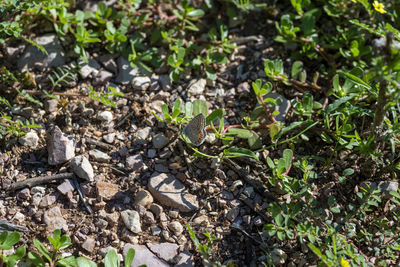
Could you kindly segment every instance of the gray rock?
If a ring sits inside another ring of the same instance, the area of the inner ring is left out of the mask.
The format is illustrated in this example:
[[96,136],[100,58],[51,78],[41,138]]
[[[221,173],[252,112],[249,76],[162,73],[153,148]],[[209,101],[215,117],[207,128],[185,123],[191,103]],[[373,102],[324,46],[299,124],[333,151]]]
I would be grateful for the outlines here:
[[156,151],[155,149],[149,149],[147,152],[147,157],[151,159],[155,157],[157,152]]
[[174,258],[178,253],[179,246],[173,243],[162,243],[158,244],[148,243],[146,244],[149,249],[160,258],[168,262],[172,262]]
[[194,259],[192,254],[189,252],[185,250],[178,255],[177,255],[175,259],[176,265],[173,266],[175,267],[194,267],[195,265]]
[[40,209],[41,208],[45,208],[48,207],[52,205],[56,202],[57,198],[57,195],[55,194],[49,194],[45,196],[44,196],[41,200],[39,204]]
[[144,224],[155,224],[156,222],[154,218],[154,216],[152,212],[148,211],[146,211],[142,216],[142,220]]
[[104,84],[108,82],[112,79],[113,75],[111,72],[104,70],[100,70],[95,76],[93,81],[93,85],[97,86],[100,85]]
[[285,120],[287,113],[289,110],[291,106],[291,104],[289,100],[277,93],[269,93],[264,96],[264,99],[268,98],[272,98],[276,100],[279,98],[283,101],[282,102],[280,105],[276,105],[274,110],[279,112],[279,114],[274,116],[277,121],[281,121],[282,122]]
[[55,126],[48,130],[47,136],[47,140],[48,160],[49,165],[56,165],[64,163],[71,159],[75,156],[75,142],[72,136],[65,134],[60,130],[58,126]]
[[118,74],[115,80],[117,83],[126,85],[130,83],[133,79],[134,77],[138,75],[139,71],[136,67],[135,69],[131,67],[129,61],[125,58],[121,56],[120,56],[117,61],[118,69]]
[[103,136],[103,138],[107,143],[111,144],[113,143],[115,139],[115,135],[117,134],[114,133],[110,133],[108,134]]
[[155,164],[154,166],[156,171],[159,172],[168,173],[169,171],[168,167],[163,164]]
[[126,158],[126,168],[130,169],[134,171],[139,171],[143,169],[145,165],[143,159],[141,155],[133,155]]
[[187,91],[189,95],[189,96],[194,95],[202,95],[205,89],[206,83],[207,83],[206,79],[201,79],[197,80],[193,80],[189,83]]
[[113,116],[111,112],[109,111],[103,111],[98,113],[97,118],[102,121],[110,123],[108,122],[111,122],[113,120]]
[[151,232],[153,236],[159,236],[161,233],[162,229],[158,226],[154,226],[151,228]]
[[79,71],[81,77],[84,79],[88,78],[89,76],[93,76],[92,77],[97,75],[101,66],[100,65],[95,59],[88,59],[88,63],[84,62],[80,59],[78,61],[79,66],[81,67]]
[[172,175],[163,173],[154,172],[149,180],[148,187],[151,193],[158,201],[164,205],[178,209],[182,212],[189,212],[198,209],[199,205],[196,196],[189,194],[182,183]]
[[16,221],[21,223],[25,221],[26,221],[26,216],[20,212],[16,212],[11,220],[12,221]]
[[133,210],[125,210],[121,212],[121,216],[124,223],[127,228],[134,233],[139,233],[142,231],[141,228],[140,217],[138,212]]
[[231,220],[229,221],[233,222],[239,214],[240,210],[240,208],[238,207],[233,207],[233,208],[229,210],[226,216],[228,220]]
[[27,146],[33,149],[37,147],[39,141],[39,137],[35,131],[31,131],[26,134],[19,139],[19,143],[22,145]]
[[124,247],[123,251],[124,257],[125,257],[129,249],[129,248],[133,248],[135,251],[135,256],[131,266],[134,267],[144,264],[145,264],[149,267],[170,267],[170,265],[160,259],[155,255],[144,245],[134,245],[127,243]]
[[162,230],[161,234],[162,236],[165,240],[169,240],[170,239],[169,232],[166,230]]
[[93,252],[93,251],[95,247],[95,240],[89,237],[82,243],[82,248],[86,250],[86,251],[90,253]]
[[179,212],[175,210],[170,210],[168,213],[168,214],[170,218],[174,218],[175,219],[179,217]]
[[162,212],[163,214],[163,210],[162,206],[159,205],[155,203],[152,203],[150,206],[150,210],[155,214],[156,218],[159,218],[161,214]]
[[170,91],[172,87],[171,82],[169,78],[169,75],[160,75],[159,77],[159,81],[162,87],[163,91]]
[[45,54],[37,48],[33,46],[29,45],[23,54],[19,59],[17,63],[18,69],[22,72],[34,67],[42,72],[46,68],[53,68],[61,66],[65,64],[63,49],[60,42],[57,37],[57,35],[52,33],[37,37],[33,40],[44,47],[48,54]]
[[138,191],[135,197],[134,204],[134,205],[138,205],[138,204],[143,206],[144,207],[148,208],[153,202],[153,198],[151,194],[147,190],[143,190],[143,189]]
[[174,232],[175,235],[178,236],[183,233],[183,227],[181,223],[177,221],[175,221],[170,223],[169,222],[168,227],[169,229]]
[[47,231],[52,233],[54,230],[59,229],[63,229],[64,231],[68,231],[68,226],[66,221],[63,217],[60,208],[57,206],[45,211],[43,216],[43,220],[47,227]]
[[26,200],[30,198],[31,196],[29,188],[25,188],[21,190],[17,193],[17,195],[16,196],[18,200]]
[[103,181],[100,181],[96,183],[96,187],[97,195],[106,200],[109,200],[115,197],[119,191],[119,186],[116,184]]
[[378,183],[378,187],[384,195],[384,197],[388,197],[391,196],[390,193],[392,191],[397,192],[398,190],[399,185],[397,181],[382,181]]
[[104,54],[106,55],[101,55],[98,59],[101,64],[108,70],[114,73],[115,74],[117,74],[118,68],[117,70],[117,65],[114,59],[115,57],[114,55],[110,54]]
[[56,99],[49,99],[45,101],[45,108],[46,112],[52,113],[53,112],[57,111],[58,109],[58,100]]
[[153,144],[153,145],[156,149],[160,149],[164,147],[169,143],[169,139],[162,133],[158,133],[160,134],[155,135],[152,140]]
[[93,149],[89,151],[89,153],[90,157],[94,160],[98,162],[107,163],[111,160],[111,157],[105,153],[101,151],[96,149]]
[[132,81],[132,85],[133,89],[140,90],[144,91],[147,90],[151,83],[151,79],[149,77],[145,76],[136,76],[138,77],[134,77]]
[[286,262],[287,258],[287,254],[282,250],[278,248],[275,248],[271,253],[272,259],[272,263],[273,261],[274,266],[278,266],[282,265]]
[[145,127],[145,128],[138,130],[134,133],[134,136],[140,144],[141,143],[145,144],[149,136],[151,131],[151,127]]
[[89,181],[93,181],[94,179],[94,173],[93,168],[89,161],[85,156],[81,155],[74,157],[71,161],[71,167],[73,171],[77,176],[81,178]]

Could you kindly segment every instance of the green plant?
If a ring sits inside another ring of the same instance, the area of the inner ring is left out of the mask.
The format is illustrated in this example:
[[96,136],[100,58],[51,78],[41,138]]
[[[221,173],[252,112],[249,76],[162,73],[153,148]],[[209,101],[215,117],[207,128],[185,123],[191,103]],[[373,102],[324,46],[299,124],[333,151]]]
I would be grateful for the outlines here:
[[187,224],[187,228],[189,232],[190,237],[196,248],[200,253],[202,256],[203,260],[203,264],[206,266],[223,266],[217,259],[213,260],[213,246],[216,241],[217,240],[215,236],[211,235],[207,232],[202,234],[207,238],[207,244],[205,245],[201,244],[193,230],[191,228],[189,224]]
[[89,97],[95,101],[99,101],[100,102],[106,106],[111,107],[116,107],[115,103],[112,100],[113,98],[122,97],[124,96],[124,94],[120,92],[118,92],[116,88],[109,86],[107,88],[107,93],[103,93],[94,91],[93,87],[90,84],[89,89]]
[[[212,112],[208,115],[208,108],[206,102],[201,100],[195,100],[193,103],[187,102],[184,109],[185,113],[184,117],[178,116],[182,113],[183,109],[180,99],[177,99],[174,104],[172,109],[172,113],[169,112],[168,104],[163,104],[162,111],[165,119],[162,119],[153,113],[158,120],[168,123],[178,125],[182,129],[184,123],[188,123],[193,117],[201,113],[206,115],[206,130],[211,129],[216,137],[222,140],[228,146],[234,139],[231,135],[240,135],[245,133],[229,133],[227,130],[234,127],[233,126],[225,128],[222,117],[224,113],[223,109],[218,109]],[[247,157],[251,157],[258,160],[257,155],[249,149],[240,147],[230,147],[224,150],[222,156],[217,156],[209,155],[199,151],[198,149],[190,145],[190,141],[186,138],[183,132],[180,136],[195,153],[196,156],[201,156],[211,158],[230,158],[246,156]],[[218,126],[214,126],[214,121],[218,121]],[[235,127],[242,128],[242,126],[235,126]],[[247,131],[251,134],[248,130],[243,129],[243,131]]]
[[49,78],[52,84],[50,91],[52,91],[56,88],[62,86],[62,84],[67,84],[74,81],[77,81],[77,77],[76,72],[74,69],[58,67],[56,70],[53,70],[53,75],[49,75]]
[[[18,232],[14,232],[8,235],[8,231],[3,231],[0,235],[0,252],[6,250],[10,250],[15,244],[19,242],[20,238],[20,234]],[[26,252],[26,248],[23,246],[21,246],[16,249],[15,253],[11,254],[12,255],[6,256],[1,253],[0,256],[0,265],[1,267],[3,263],[7,266],[10,267],[15,265],[17,261],[18,261],[24,257]]]
[[68,266],[69,262],[74,257],[72,256],[68,258],[64,259],[59,255],[59,251],[69,247],[72,243],[70,238],[65,235],[61,235],[61,231],[62,230],[58,229],[53,232],[53,236],[49,236],[48,239],[52,247],[52,251],[49,251],[43,243],[36,239],[33,241],[34,245],[38,250],[41,255],[35,252],[29,252],[28,257],[29,261],[36,266],[45,266],[46,261],[52,266],[56,266],[56,263],[66,266]]

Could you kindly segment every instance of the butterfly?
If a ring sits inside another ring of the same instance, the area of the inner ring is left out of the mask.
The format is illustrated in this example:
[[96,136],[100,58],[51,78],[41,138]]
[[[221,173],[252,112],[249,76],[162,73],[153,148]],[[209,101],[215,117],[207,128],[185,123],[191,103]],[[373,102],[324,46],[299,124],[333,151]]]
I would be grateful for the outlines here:
[[184,127],[183,132],[189,139],[193,145],[198,146],[200,146],[205,140],[206,136],[206,132],[205,127],[206,121],[205,116],[201,113],[200,113],[191,120],[188,125]]

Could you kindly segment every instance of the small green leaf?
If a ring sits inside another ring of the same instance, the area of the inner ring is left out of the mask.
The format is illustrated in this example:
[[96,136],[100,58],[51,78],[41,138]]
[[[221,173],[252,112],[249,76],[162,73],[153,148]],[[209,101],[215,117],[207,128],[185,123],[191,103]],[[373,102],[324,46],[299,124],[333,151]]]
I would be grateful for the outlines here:
[[[20,234],[18,232],[14,232],[7,236],[7,231],[5,231],[5,235],[6,237],[5,239],[0,246],[0,249],[5,250],[9,250],[18,242],[20,238]],[[3,234],[1,235],[2,239],[4,238]]]
[[297,79],[300,72],[302,71],[303,67],[303,62],[299,61],[295,61],[292,66],[291,73],[291,75],[293,79]]
[[195,10],[194,10],[188,13],[187,16],[192,17],[200,17],[204,16],[205,12],[201,9],[197,9]]
[[176,118],[181,112],[181,101],[179,98],[177,99],[176,100],[173,107],[172,114],[172,118]]
[[248,129],[233,128],[229,128],[228,131],[228,133],[236,136],[240,138],[242,138],[246,139],[252,136],[253,135],[252,131],[246,130]]
[[354,174],[354,169],[350,168],[348,168],[343,171],[343,176],[349,176],[353,174]]
[[110,249],[107,253],[104,259],[104,263],[105,267],[119,267],[120,265],[120,264],[116,251],[114,249]]
[[133,248],[129,248],[124,260],[124,267],[130,267],[134,259],[135,255],[135,250]]
[[218,119],[222,119],[222,117],[224,113],[225,112],[221,109],[216,109],[218,110],[215,110],[207,116],[206,121],[206,125],[210,125],[213,122]]
[[164,103],[162,106],[162,111],[165,119],[167,120],[171,119],[171,117],[169,113],[169,109],[167,104]]
[[45,262],[43,260],[37,253],[33,252],[29,252],[28,254],[28,258],[33,264],[33,266],[39,267],[43,267],[45,266]]
[[201,113],[207,116],[208,112],[208,109],[206,101],[200,100],[197,100],[193,101],[193,116],[195,116]]
[[76,259],[77,267],[97,267],[96,263],[95,263],[92,261],[91,261],[84,257],[79,257],[77,258]]
[[192,117],[193,109],[193,104],[190,102],[186,102],[185,105],[185,117]]
[[227,157],[242,157],[242,156],[254,158],[254,159],[259,160],[257,156],[253,151],[244,148],[240,148],[232,147],[224,150],[224,155]]
[[352,80],[352,81],[360,86],[365,88],[370,91],[372,90],[372,87],[365,82],[363,80],[356,76],[347,72],[346,72],[339,70],[338,73],[345,75],[347,77]]
[[44,244],[39,241],[35,239],[33,242],[35,246],[44,257],[50,262],[53,260],[51,260],[52,256],[51,255],[44,245]]

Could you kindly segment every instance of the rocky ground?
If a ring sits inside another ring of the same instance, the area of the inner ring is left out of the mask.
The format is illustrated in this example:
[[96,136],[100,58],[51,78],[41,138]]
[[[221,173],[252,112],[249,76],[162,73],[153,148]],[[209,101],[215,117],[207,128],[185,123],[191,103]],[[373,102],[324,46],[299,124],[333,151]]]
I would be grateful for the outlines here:
[[[32,249],[32,239],[38,239],[47,243],[46,237],[58,228],[71,237],[74,245],[62,255],[82,255],[100,263],[108,249],[115,248],[121,256],[132,246],[137,252],[132,266],[143,264],[150,266],[188,266],[201,265],[201,260],[189,236],[186,224],[190,225],[200,239],[205,239],[201,233],[208,231],[218,239],[212,246],[221,262],[231,261],[241,267],[262,261],[262,227],[269,219],[264,213],[272,197],[264,192],[265,174],[263,165],[248,159],[236,160],[237,166],[216,160],[192,158],[192,153],[178,137],[179,130],[158,121],[152,112],[162,117],[161,106],[164,102],[170,105],[179,97],[184,101],[207,100],[211,110],[225,108],[227,124],[241,123],[241,114],[250,112],[257,102],[252,93],[250,82],[265,76],[262,60],[271,57],[276,53],[269,38],[258,35],[239,37],[235,42],[238,47],[227,65],[218,70],[218,80],[213,82],[197,77],[185,77],[185,82],[173,86],[163,68],[146,75],[130,66],[128,60],[120,55],[102,54],[90,50],[89,64],[77,61],[63,46],[54,33],[47,33],[33,38],[49,52],[46,56],[32,46],[22,43],[11,44],[3,50],[3,64],[21,71],[30,70],[35,84],[27,91],[45,103],[44,108],[20,99],[20,106],[12,108],[13,119],[32,120],[42,128],[32,128],[26,135],[19,138],[10,137],[3,144],[0,156],[1,179],[0,218],[22,227],[23,242]],[[46,98],[38,91],[49,86],[49,75],[52,68],[69,66],[81,64],[77,79],[55,90],[57,99]],[[99,91],[111,85],[125,96],[115,100],[116,108],[108,108],[88,97],[89,84]],[[292,255],[290,262],[281,248],[269,247],[275,257],[276,264],[285,262],[295,264],[303,260],[299,254]],[[223,150],[210,133],[200,150],[217,156]],[[54,176],[36,185],[21,184],[17,189],[15,184],[37,177]],[[285,100],[280,115],[283,120],[289,107]],[[2,88],[3,92],[12,94],[12,88]],[[275,28],[270,20],[269,29]]]

